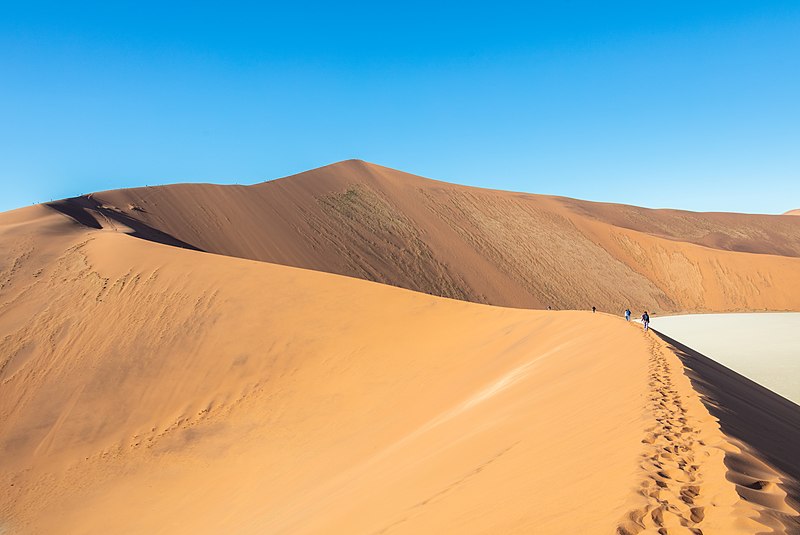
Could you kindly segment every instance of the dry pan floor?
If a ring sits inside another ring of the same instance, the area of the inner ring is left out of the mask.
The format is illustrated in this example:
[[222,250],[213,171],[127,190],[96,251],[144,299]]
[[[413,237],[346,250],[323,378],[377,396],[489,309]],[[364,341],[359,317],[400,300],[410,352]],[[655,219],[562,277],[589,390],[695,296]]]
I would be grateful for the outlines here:
[[[109,231],[80,229],[62,216],[35,207],[2,222],[0,245],[7,254],[0,279],[0,459],[0,527],[10,533],[657,533],[757,533],[793,525],[785,478],[724,434],[684,374],[680,361],[662,340],[604,314],[512,310],[443,299],[333,275],[177,249]],[[740,487],[754,490],[745,501]]]

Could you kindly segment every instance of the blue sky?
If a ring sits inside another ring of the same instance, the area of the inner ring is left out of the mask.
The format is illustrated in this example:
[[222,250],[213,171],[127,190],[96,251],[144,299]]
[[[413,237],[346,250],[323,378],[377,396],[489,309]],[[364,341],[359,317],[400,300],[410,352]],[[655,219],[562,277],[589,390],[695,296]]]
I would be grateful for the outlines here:
[[3,2],[0,10],[0,210],[98,190],[178,182],[255,183],[349,158],[359,158],[437,179],[473,185],[656,207],[777,213],[800,206],[800,4],[796,1],[637,2],[439,3],[318,3],[102,2]]

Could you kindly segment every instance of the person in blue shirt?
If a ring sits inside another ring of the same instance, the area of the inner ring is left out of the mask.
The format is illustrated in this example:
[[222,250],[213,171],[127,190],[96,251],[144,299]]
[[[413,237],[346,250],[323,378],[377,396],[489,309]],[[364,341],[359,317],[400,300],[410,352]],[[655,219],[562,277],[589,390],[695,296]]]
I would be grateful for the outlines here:
[[632,312],[628,309],[626,309],[624,313],[626,321],[630,321],[631,313]]

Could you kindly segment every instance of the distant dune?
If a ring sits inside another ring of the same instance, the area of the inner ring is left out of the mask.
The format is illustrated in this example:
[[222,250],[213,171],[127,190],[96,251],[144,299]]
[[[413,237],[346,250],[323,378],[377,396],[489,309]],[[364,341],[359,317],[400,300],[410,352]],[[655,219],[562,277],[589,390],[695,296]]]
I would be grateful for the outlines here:
[[795,210],[790,210],[784,213],[783,215],[791,215],[800,216],[800,209],[793,209]]
[[511,307],[587,309],[592,306],[617,313],[627,307],[661,313],[689,311],[800,310],[800,220],[777,216],[656,210],[555,197],[471,188],[427,179],[360,161],[351,160],[254,186],[226,186],[187,184],[109,191],[51,204],[91,228],[120,228],[144,238],[220,254],[340,274],[452,298]]
[[[457,224],[448,232],[445,218],[461,212],[460,225],[489,229],[479,237],[463,236],[459,274],[482,252],[493,250],[496,262],[511,260],[482,239],[505,234],[498,222],[514,209],[534,214],[520,226],[550,230],[549,239],[566,248],[575,239],[583,251],[590,239],[577,227],[561,238],[555,228],[571,228],[563,200],[543,199],[541,212],[504,193],[485,206],[472,190],[456,188],[415,206],[423,215],[438,205],[441,211],[424,230],[412,224],[413,202],[398,212],[378,189],[363,185],[311,202],[302,217],[285,221],[281,203],[261,204],[258,188],[164,187],[148,200],[147,190],[92,196],[107,207],[76,210],[74,201],[56,211],[41,205],[0,215],[0,460],[0,533],[434,533],[788,533],[797,528],[796,459],[787,456],[784,471],[767,464],[741,424],[734,427],[736,439],[724,433],[690,383],[673,348],[635,325],[602,313],[508,309],[450,300],[336,275],[190,250],[231,247],[240,252],[265,250],[314,263],[314,247],[334,261],[333,242],[350,252],[373,247],[377,256],[352,260],[366,271],[380,265],[411,282],[436,261],[428,245],[437,227],[441,246],[461,235]],[[307,191],[284,182],[280,199],[300,211]],[[441,263],[440,279],[423,279],[434,287],[467,288]],[[746,387],[728,380],[725,396],[748,395]],[[771,256],[714,250],[715,254],[770,260]],[[238,209],[230,221],[205,205]],[[702,247],[663,239],[700,257]],[[726,372],[712,369],[702,374],[712,384]],[[326,213],[337,235],[316,218]],[[241,244],[226,243],[238,231],[244,236]],[[610,231],[597,219],[596,236]],[[193,203],[177,202],[184,190]],[[742,414],[758,409],[759,397]],[[770,436],[788,436],[777,426]]]

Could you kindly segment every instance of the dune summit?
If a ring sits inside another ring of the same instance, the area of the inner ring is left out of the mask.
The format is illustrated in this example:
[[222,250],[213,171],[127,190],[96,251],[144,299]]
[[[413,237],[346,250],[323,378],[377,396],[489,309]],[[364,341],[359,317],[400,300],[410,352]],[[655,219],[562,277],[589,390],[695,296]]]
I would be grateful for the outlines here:
[[[510,262],[535,258],[542,236],[511,252],[488,239],[499,235],[507,247],[536,227],[548,231],[544,259],[579,258],[592,241],[598,258],[634,273],[597,243],[637,243],[642,266],[683,253],[703,266],[720,266],[719,295],[680,298],[710,304],[795,303],[770,289],[793,274],[791,223],[768,232],[786,234],[779,244],[758,243],[742,229],[767,229],[770,219],[741,223],[735,240],[718,239],[715,247],[652,234],[655,228],[623,229],[612,215],[636,225],[638,209],[607,207],[588,218],[580,201],[492,192],[432,182],[354,161],[294,177],[251,187],[189,185],[110,192],[0,214],[0,498],[0,532],[17,533],[722,533],[797,532],[800,471],[790,449],[798,423],[797,408],[702,360],[702,356],[611,315],[581,311],[524,310],[467,302],[471,299],[512,298],[533,271],[506,272]],[[577,298],[568,278],[535,283],[518,304],[537,305],[535,288],[550,288],[562,307]],[[372,282],[361,278],[430,290],[449,289],[459,301]],[[624,285],[600,287],[594,297],[625,295]],[[762,286],[724,286],[757,272]],[[775,422],[768,435],[752,421],[763,421],[766,410]],[[723,229],[728,215],[702,215]],[[505,214],[535,214],[514,226]],[[501,278],[479,285],[480,270]],[[668,288],[685,288],[674,271]],[[695,242],[711,239],[695,231]]]
[[353,159],[282,179],[250,186],[224,186],[189,184],[110,191],[58,202],[51,205],[91,227],[129,227],[138,236],[216,253],[361,278],[436,295],[481,303],[523,308],[598,309],[617,313],[627,307],[665,312],[707,311],[800,310],[800,220],[775,216],[659,210],[466,187],[427,179]]

